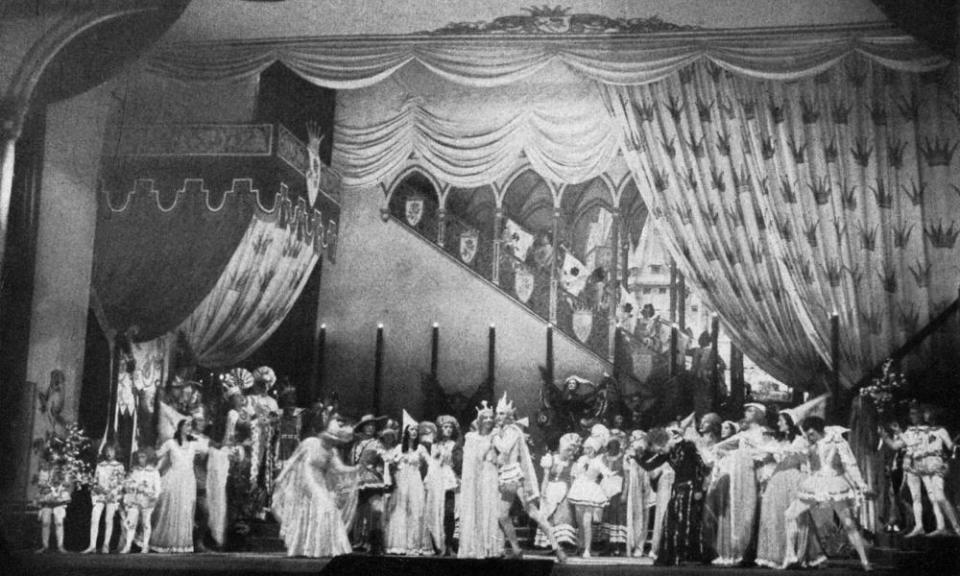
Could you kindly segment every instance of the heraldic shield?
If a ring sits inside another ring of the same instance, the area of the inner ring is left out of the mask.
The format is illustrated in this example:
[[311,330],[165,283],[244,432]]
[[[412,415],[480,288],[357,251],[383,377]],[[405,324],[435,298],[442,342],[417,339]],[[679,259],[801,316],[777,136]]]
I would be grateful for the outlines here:
[[572,324],[574,333],[581,342],[586,343],[591,335],[593,326],[593,312],[589,309],[577,309],[572,316]]
[[424,212],[424,198],[421,196],[412,196],[406,200],[405,209],[405,219],[410,226],[415,227],[419,224],[422,219]]
[[534,287],[535,279],[533,273],[524,265],[517,265],[515,269],[514,289],[517,296],[522,303],[527,303],[532,295]]
[[478,231],[474,230],[468,230],[460,234],[460,239],[459,254],[462,261],[467,264],[471,264],[476,256],[478,247]]

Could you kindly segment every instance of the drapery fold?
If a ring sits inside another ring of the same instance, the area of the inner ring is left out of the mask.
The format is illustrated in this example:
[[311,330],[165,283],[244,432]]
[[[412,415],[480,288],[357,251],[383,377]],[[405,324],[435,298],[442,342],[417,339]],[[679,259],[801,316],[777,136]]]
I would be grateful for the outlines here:
[[853,52],[900,70],[923,71],[942,66],[946,60],[891,27],[840,27],[833,29],[730,31],[710,31],[629,36],[595,35],[536,37],[525,36],[453,37],[422,36],[394,37],[289,39],[227,43],[182,43],[159,46],[147,59],[148,71],[192,81],[216,81],[253,76],[277,60],[314,83],[339,90],[369,87],[414,62],[451,81],[474,87],[491,87],[509,84],[535,74],[552,62],[559,62],[592,80],[606,84],[637,85],[658,81],[695,61],[705,59],[727,69],[757,77],[781,80],[795,79],[824,70]]
[[830,317],[836,312],[841,322],[841,382],[851,386],[952,301],[960,271],[952,262],[958,223],[940,216],[956,213],[958,201],[947,191],[960,189],[953,155],[960,140],[954,73],[918,74],[899,72],[853,55],[827,71],[795,82],[761,81],[732,74],[707,63],[698,63],[657,84],[630,88],[604,87],[609,112],[621,123],[627,163],[646,186],[638,187],[680,266],[720,316],[746,353],[772,375],[795,382],[831,366]]
[[275,332],[299,297],[319,257],[319,253],[299,238],[297,226],[290,227],[255,218],[251,223],[233,256],[215,286],[194,311],[177,329],[187,340],[200,365],[207,367],[226,367],[238,364],[253,352]]
[[506,118],[474,117],[466,121],[444,116],[428,107],[422,98],[411,98],[402,104],[398,114],[375,124],[364,126],[348,126],[341,123],[336,126],[333,163],[343,170],[345,183],[351,186],[370,186],[385,180],[411,157],[445,182],[462,187],[484,186],[501,177],[517,165],[518,158],[523,154],[538,173],[553,181],[573,183],[585,181],[604,172],[619,152],[619,142],[614,124],[603,113],[596,91],[588,91],[582,101],[551,111],[551,101],[537,99],[532,104],[518,103],[520,110]]

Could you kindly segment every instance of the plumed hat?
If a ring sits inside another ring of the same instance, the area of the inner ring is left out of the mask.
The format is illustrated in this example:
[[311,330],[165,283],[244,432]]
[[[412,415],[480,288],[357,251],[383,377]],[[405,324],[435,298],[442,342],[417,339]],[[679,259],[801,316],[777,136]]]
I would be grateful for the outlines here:
[[266,390],[270,390],[276,382],[277,378],[273,369],[268,366],[261,366],[255,370],[252,374],[255,383],[263,383]]

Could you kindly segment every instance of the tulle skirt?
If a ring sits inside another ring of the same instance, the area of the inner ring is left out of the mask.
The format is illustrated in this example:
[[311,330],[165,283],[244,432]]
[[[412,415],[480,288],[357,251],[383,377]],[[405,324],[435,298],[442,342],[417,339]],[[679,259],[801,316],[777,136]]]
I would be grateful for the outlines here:
[[801,501],[808,504],[833,503],[845,503],[854,504],[860,495],[843,476],[833,475],[829,476],[813,474],[804,479],[801,483],[796,497]]
[[[575,547],[579,545],[572,507],[567,497],[568,487],[566,482],[559,481],[547,483],[541,499],[540,513],[546,518],[553,528],[553,534],[558,544],[565,543]],[[535,538],[535,547],[550,547],[549,537],[538,528]]]
[[[286,546],[288,556],[329,557],[351,553],[352,549],[334,494],[327,486],[325,479],[321,477],[316,479],[317,487],[311,490],[300,474],[289,474],[288,480],[277,484],[272,503],[275,516],[280,523],[280,535]],[[308,465],[300,473],[315,473]]]
[[161,491],[153,517],[154,528],[150,540],[149,546],[152,551],[163,553],[186,553],[193,552],[193,533],[197,488],[192,462],[187,466],[174,466],[161,478]]
[[608,502],[608,498],[599,484],[581,477],[577,479],[572,483],[568,496],[569,501],[576,506],[602,508],[606,506]]

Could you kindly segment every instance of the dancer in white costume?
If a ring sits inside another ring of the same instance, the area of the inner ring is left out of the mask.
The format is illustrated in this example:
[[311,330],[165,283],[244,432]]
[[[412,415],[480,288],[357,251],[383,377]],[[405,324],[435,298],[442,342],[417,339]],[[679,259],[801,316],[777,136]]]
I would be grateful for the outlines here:
[[284,541],[288,556],[331,557],[350,553],[352,548],[338,502],[348,492],[356,490],[357,479],[356,468],[344,465],[335,449],[352,440],[352,428],[343,424],[342,419],[328,408],[324,413],[323,431],[319,435],[303,440],[292,456],[288,459],[276,480],[272,504],[272,512],[280,524],[280,534]]

